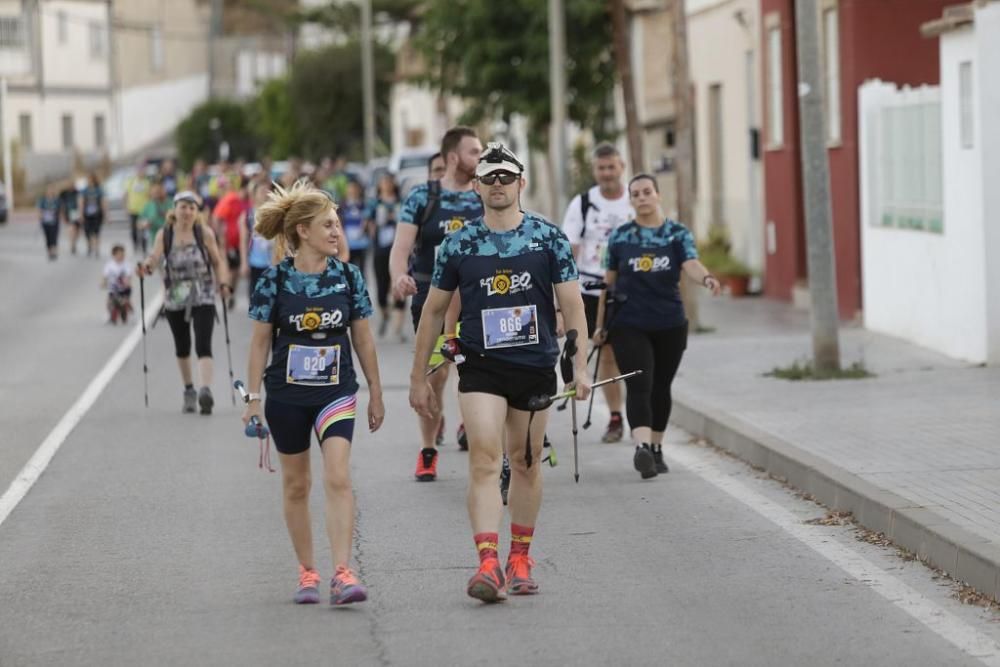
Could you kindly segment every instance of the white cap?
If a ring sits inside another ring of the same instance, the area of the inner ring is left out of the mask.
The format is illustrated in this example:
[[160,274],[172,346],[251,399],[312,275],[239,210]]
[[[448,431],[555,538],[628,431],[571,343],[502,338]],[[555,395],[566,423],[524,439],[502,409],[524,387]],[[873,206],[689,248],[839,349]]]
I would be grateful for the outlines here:
[[480,156],[476,171],[476,176],[481,177],[497,171],[504,171],[519,175],[523,173],[524,167],[515,154],[508,149],[500,142],[490,142]]

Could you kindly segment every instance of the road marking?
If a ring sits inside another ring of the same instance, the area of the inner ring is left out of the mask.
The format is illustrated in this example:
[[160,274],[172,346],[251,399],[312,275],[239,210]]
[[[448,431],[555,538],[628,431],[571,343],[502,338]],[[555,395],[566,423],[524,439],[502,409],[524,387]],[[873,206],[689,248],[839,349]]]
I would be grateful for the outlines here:
[[663,448],[668,457],[770,521],[799,541],[840,568],[965,653],[986,665],[1000,667],[1000,644],[851,549],[828,538],[813,527],[802,523],[800,519],[777,503],[758,493],[737,479],[720,471],[711,461],[714,453],[691,446],[668,445]]
[[[137,322],[132,330],[75,402],[46,437],[0,498],[0,526],[21,501],[39,478],[69,435],[93,405],[97,399],[139,343],[142,336],[141,322]],[[146,315],[147,327],[151,326],[153,321],[158,314],[163,301],[163,292],[159,291],[146,306]]]

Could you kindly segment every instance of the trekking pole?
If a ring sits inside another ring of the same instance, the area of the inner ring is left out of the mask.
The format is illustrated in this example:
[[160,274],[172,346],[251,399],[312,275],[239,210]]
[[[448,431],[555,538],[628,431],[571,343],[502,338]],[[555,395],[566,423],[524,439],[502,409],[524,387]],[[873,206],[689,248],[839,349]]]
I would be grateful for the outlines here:
[[222,294],[222,290],[220,288],[220,298],[222,302],[223,319],[225,335],[225,339],[227,354],[228,368],[231,392],[232,405],[235,407],[236,403],[235,390],[235,383],[231,357],[231,353],[230,336],[228,324],[228,311],[225,298]]
[[[627,294],[618,295],[614,294],[609,296],[606,302],[605,321],[602,327],[605,331],[605,341],[598,348],[597,359],[593,379],[593,383],[597,382],[600,364],[601,349],[608,344],[607,337],[607,329],[614,320],[616,315],[620,312],[621,307],[627,299]],[[595,394],[591,393],[589,400],[586,422],[582,425],[585,430],[589,429],[591,422],[591,417]],[[614,307],[614,312],[609,317],[612,307]]]
[[[591,359],[594,355],[600,348],[594,346],[588,354],[587,360],[588,366]],[[564,411],[566,408],[570,398],[566,398],[557,408],[557,411]],[[596,381],[597,370],[595,368],[595,376],[594,380]],[[599,361],[599,355],[598,357],[598,363]]]
[[144,286],[145,268],[140,262],[139,267],[140,299],[143,357],[144,391],[145,407],[149,408],[148,389],[148,366],[147,362],[146,329],[145,309]]
[[[565,384],[575,384],[574,358],[577,352],[577,330],[572,329],[566,332],[566,341],[564,345],[560,362],[560,367],[562,378]],[[570,405],[573,442],[574,460],[574,475],[575,483],[579,482],[578,428],[577,421],[577,409],[576,402],[574,399]],[[573,390],[575,396],[575,385]]]
[[[254,414],[250,419],[245,428],[244,432],[247,437],[254,437],[258,438],[260,447],[259,460],[259,467],[273,473],[275,470],[271,465],[269,452],[270,448],[269,430],[267,426],[261,423],[258,417]],[[250,398],[242,381],[236,380],[232,383],[232,388],[238,391],[245,404],[249,404]]]
[[463,363],[465,360],[456,338],[449,338],[444,341],[439,351],[443,359],[426,371],[425,376],[430,376],[446,364],[450,362],[457,364]]
[[[552,396],[540,396],[532,397],[528,402],[529,410],[536,411],[540,411],[549,407],[556,401],[576,396],[575,388],[558,393]],[[622,381],[634,376],[641,375],[644,371],[640,369],[622,374],[596,382],[590,387],[593,389],[610,383]]]

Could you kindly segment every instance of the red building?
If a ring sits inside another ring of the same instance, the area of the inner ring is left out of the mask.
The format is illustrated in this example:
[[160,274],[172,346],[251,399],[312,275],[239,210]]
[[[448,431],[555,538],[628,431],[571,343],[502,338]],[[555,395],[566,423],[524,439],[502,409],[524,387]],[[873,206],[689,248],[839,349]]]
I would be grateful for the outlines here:
[[[902,85],[938,84],[938,43],[921,37],[920,25],[941,16],[943,8],[957,0],[812,0],[818,3],[820,18],[820,45],[827,113],[827,137],[840,317],[851,319],[862,309],[860,236],[857,90],[864,81],[875,78]],[[761,0],[764,107],[763,139],[764,155],[766,253],[764,294],[791,301],[796,287],[807,287],[806,243],[800,159],[794,0]]]

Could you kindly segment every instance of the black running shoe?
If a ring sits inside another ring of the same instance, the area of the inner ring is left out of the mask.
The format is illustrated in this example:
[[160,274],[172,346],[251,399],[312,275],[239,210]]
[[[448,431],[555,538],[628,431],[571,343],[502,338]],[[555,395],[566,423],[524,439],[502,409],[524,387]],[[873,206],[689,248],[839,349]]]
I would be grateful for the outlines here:
[[633,461],[635,469],[640,472],[642,479],[648,479],[657,476],[654,457],[648,444],[644,443],[640,446],[637,445]]
[[184,390],[184,394],[182,412],[185,413],[193,413],[195,412],[198,395],[194,387]]
[[460,450],[464,451],[468,451],[468,439],[466,431],[463,423],[459,425],[457,432],[457,442]]
[[668,473],[669,469],[663,458],[662,445],[653,445],[652,451],[656,472],[659,474]]
[[198,396],[198,402],[200,409],[200,414],[205,415],[209,415],[212,413],[212,409],[214,405],[214,400],[210,388],[205,386],[200,389]]

